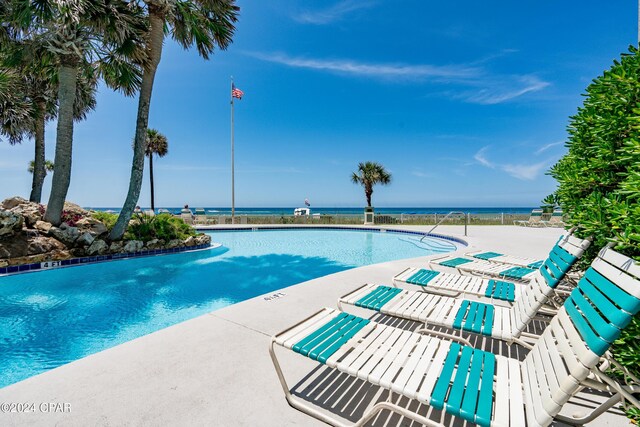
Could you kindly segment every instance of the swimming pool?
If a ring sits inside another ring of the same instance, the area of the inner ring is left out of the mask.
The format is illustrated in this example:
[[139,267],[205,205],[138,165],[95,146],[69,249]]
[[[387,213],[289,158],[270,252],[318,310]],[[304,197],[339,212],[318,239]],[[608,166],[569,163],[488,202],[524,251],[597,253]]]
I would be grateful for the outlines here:
[[455,250],[455,245],[447,240],[428,238],[420,242],[420,236],[387,232],[340,230],[291,229],[262,231],[223,231],[211,233],[213,241],[222,243],[223,248],[171,255],[132,259],[0,277],[0,388],[88,355],[220,308],[297,283],[358,266]]

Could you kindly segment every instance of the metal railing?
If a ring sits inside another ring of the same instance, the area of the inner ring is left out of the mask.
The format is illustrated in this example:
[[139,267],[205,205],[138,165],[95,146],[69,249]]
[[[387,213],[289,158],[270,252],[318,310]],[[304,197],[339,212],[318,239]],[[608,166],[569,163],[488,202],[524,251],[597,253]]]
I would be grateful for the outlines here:
[[450,217],[452,215],[463,215],[464,217],[464,236],[468,236],[467,235],[468,217],[469,218],[467,213],[460,211],[452,211],[448,213],[444,217],[419,240],[422,242],[424,238],[428,236],[434,230],[444,221]]
[[[474,213],[466,214],[464,218],[460,215],[430,214],[388,214],[384,213],[375,215],[375,225],[401,225],[432,226],[444,223],[452,225],[512,225],[514,220],[527,220],[530,214],[497,213]],[[364,218],[363,214],[346,214],[338,212],[311,216],[296,216],[289,214],[256,214],[252,215],[236,214],[235,224],[271,224],[275,225],[282,224],[303,224],[316,225],[320,224],[341,225],[362,225]],[[194,221],[198,225],[206,225],[231,224],[231,215],[209,214],[205,216],[196,216]]]

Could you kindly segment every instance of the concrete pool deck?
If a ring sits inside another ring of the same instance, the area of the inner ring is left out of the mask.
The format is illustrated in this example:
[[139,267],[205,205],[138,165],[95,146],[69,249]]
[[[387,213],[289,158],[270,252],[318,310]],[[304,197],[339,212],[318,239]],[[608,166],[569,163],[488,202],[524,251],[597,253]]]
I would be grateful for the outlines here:
[[[150,334],[0,389],[0,403],[35,404],[35,411],[28,413],[0,413],[0,426],[44,425],[87,426],[142,425],[219,426],[308,426],[324,424],[292,408],[287,404],[268,353],[270,337],[323,307],[335,307],[338,297],[367,282],[389,284],[393,276],[408,266],[424,265],[428,256],[356,268],[309,281],[239,303]],[[363,410],[372,398],[379,398],[384,392],[318,369],[318,364],[292,353],[279,350],[278,355],[290,385],[302,395],[332,412],[351,419]],[[463,237],[463,226],[439,226],[437,232],[465,239],[471,245],[461,251],[478,248],[543,259],[564,230],[554,228],[529,228],[509,226],[470,226],[468,236]],[[614,409],[590,424],[618,426],[629,423],[619,410]],[[312,388],[329,380],[348,398],[326,397]],[[407,421],[392,417],[378,417],[372,425],[410,425]],[[599,398],[589,395],[576,404],[586,406]],[[450,425],[463,425],[460,420],[446,417],[445,422]],[[431,227],[404,226],[397,228],[426,231]],[[411,408],[418,403],[406,402]]]

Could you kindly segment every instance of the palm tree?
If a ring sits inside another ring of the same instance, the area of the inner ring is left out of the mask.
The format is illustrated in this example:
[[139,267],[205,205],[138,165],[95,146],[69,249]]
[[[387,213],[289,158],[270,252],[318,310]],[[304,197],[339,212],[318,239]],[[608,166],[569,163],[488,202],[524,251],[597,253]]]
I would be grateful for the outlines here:
[[144,68],[139,99],[134,148],[129,189],[118,219],[109,236],[111,240],[118,240],[122,238],[139,198],[142,183],[145,153],[145,145],[152,92],[156,71],[161,59],[165,30],[169,31],[174,39],[186,49],[195,45],[199,54],[206,60],[216,47],[225,50],[231,43],[239,10],[234,0],[143,0],[148,16],[149,26],[146,41],[146,50],[148,62]]
[[[8,39],[0,50],[0,64],[8,69],[18,73],[20,77],[12,90],[13,99],[4,103],[0,109],[0,119],[2,123],[0,134],[6,136],[11,144],[22,143],[24,139],[33,138],[35,143],[34,168],[30,201],[40,203],[43,183],[46,174],[45,153],[45,124],[57,115],[56,97],[58,77],[55,56],[38,40],[22,40]],[[95,108],[96,82],[97,75],[92,64],[85,62],[80,70],[76,87],[76,97],[73,110],[73,116],[76,121],[83,120],[88,112]]]
[[[76,0],[71,8],[60,7],[57,22],[62,25],[55,29],[52,37],[55,49],[59,52],[58,86],[58,101],[59,105],[58,116],[55,162],[56,167],[53,175],[51,192],[44,219],[55,225],[60,224],[64,204],[70,183],[73,133],[73,109],[76,98],[79,66],[87,62],[92,63],[101,56],[111,52],[116,53],[116,57],[128,53],[122,49],[133,49],[128,52],[134,61],[143,61],[142,56],[137,58],[134,39],[137,35],[136,31],[144,31],[144,25],[136,19],[135,10],[131,10],[125,2],[105,2]],[[105,82],[112,83],[113,74],[105,74]],[[107,63],[108,72],[113,72],[114,64]],[[126,85],[136,86],[134,79],[126,82]]]
[[[54,163],[49,160],[45,160],[44,165],[45,163],[45,174],[48,172],[52,172],[54,169]],[[35,161],[33,160],[29,162],[28,171],[29,173],[33,174],[35,170]]]
[[[79,81],[86,77],[95,84],[100,73],[106,84],[121,90],[127,94],[132,94],[139,82],[139,77],[134,66],[124,58],[130,58],[131,62],[140,63],[144,61],[144,54],[136,38],[146,27],[138,7],[133,3],[122,0],[69,0],[62,2],[58,0],[8,0],[3,11],[3,24],[10,28],[3,36],[10,35],[17,40],[31,40],[41,42],[56,57],[58,118],[56,133],[55,169],[53,176],[51,193],[45,214],[45,219],[55,225],[60,225],[63,207],[70,183],[73,129],[78,97]],[[83,75],[83,71],[89,71],[88,75]]]
[[[30,201],[40,203],[43,183],[46,174],[45,155],[45,137],[44,133],[46,121],[54,117],[56,113],[55,87],[56,83],[55,67],[52,63],[52,56],[42,44],[28,40],[20,41],[7,38],[0,51],[0,63],[5,67],[19,73],[20,77],[12,92],[13,100],[3,105],[0,109],[0,118],[2,122],[1,134],[7,137],[11,144],[21,143],[25,139],[33,137],[35,143],[34,166]],[[95,102],[93,95],[87,105],[79,106],[79,116],[84,115],[84,108],[91,109]]]
[[374,162],[367,162],[363,163],[359,163],[357,172],[353,172],[351,178],[352,182],[356,184],[361,184],[364,188],[365,194],[367,201],[367,206],[371,208],[371,197],[373,193],[373,188],[375,184],[388,185],[391,181],[391,175],[381,164]]
[[150,187],[151,203],[151,208],[155,213],[154,187],[153,160],[154,154],[160,157],[164,157],[168,152],[168,141],[165,135],[162,134],[155,129],[147,129],[147,135],[146,148],[145,153],[149,160]]

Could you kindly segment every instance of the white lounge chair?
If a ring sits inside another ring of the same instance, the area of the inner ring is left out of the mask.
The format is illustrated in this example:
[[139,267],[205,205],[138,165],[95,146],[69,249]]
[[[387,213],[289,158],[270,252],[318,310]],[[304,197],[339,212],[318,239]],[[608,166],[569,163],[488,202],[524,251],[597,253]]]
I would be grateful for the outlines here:
[[429,264],[435,264],[456,269],[461,273],[469,273],[485,277],[496,277],[521,281],[527,281],[531,279],[537,269],[533,268],[516,266],[507,266],[488,261],[480,260],[462,256],[448,255],[446,256],[429,260]]
[[[517,342],[525,346],[531,346],[520,339],[521,335],[530,338],[535,338],[523,332],[532,320],[541,314],[556,314],[544,306],[555,293],[560,282],[590,242],[587,240],[584,245],[574,245],[563,237],[553,248],[550,255],[528,284],[520,284],[438,272],[424,269],[418,270],[410,268],[394,278],[394,283],[406,283],[419,284],[421,288],[445,295],[373,285],[366,285],[340,298],[337,306],[349,305],[378,311],[388,315],[422,322],[426,324],[491,336],[509,342]],[[496,305],[479,301],[482,297],[497,301]],[[461,294],[474,299],[460,299],[453,297]],[[510,307],[505,306],[503,300],[514,304]],[[564,290],[566,295],[571,291]]]
[[205,210],[202,208],[196,208],[195,211],[194,224],[205,225],[207,224],[208,220]]
[[[455,256],[447,255],[447,256],[429,260],[429,263],[454,268],[461,273],[468,273],[478,275],[484,277],[495,277],[506,278],[521,281],[526,281],[531,280],[538,268],[514,266],[461,256]],[[572,234],[562,237],[552,250],[549,256],[552,258],[581,255],[591,242],[588,238],[584,240],[577,237]]]
[[517,266],[533,268],[539,268],[542,264],[544,260],[534,258],[520,257],[492,251],[473,251],[465,253],[466,256],[492,262]]
[[[425,323],[425,327],[436,326],[488,336],[511,343],[516,342],[527,348],[531,348],[532,344],[538,337],[524,332],[533,319],[549,321],[539,317],[543,314],[556,314],[543,309],[554,289],[538,280],[532,280],[529,284],[521,286],[521,293],[511,307],[486,303],[475,300],[461,299],[423,292],[369,284],[363,286],[340,298],[337,306],[342,310],[345,305],[378,311],[386,315]],[[521,337],[530,339],[524,341]]]
[[[273,337],[270,346],[270,354],[287,400],[291,406],[332,425],[341,426],[346,424],[291,394],[275,352],[275,346],[284,347],[336,370],[482,426],[547,426],[555,419],[573,424],[590,421],[623,398],[640,407],[628,388],[617,383],[602,373],[597,367],[612,343],[640,309],[640,267],[633,260],[610,249],[604,248],[522,362],[454,342],[427,335],[433,332],[425,329],[412,332],[380,324],[335,310],[325,308]],[[589,416],[576,420],[559,415],[564,404],[584,387],[613,391],[615,395]],[[354,425],[362,426],[383,410],[392,411],[424,425],[437,426],[441,424],[389,401],[382,401],[370,407]]]
[[547,227],[563,227],[566,225],[563,219],[563,214],[564,216],[562,209],[555,209],[552,214],[549,220],[540,220],[541,224]]
[[[393,277],[393,286],[412,285],[420,286],[424,291],[452,296],[466,295],[512,302],[518,297],[522,284],[513,282],[441,272],[429,269],[410,267]],[[580,239],[570,234],[560,238],[551,251],[548,257],[538,269],[529,269],[523,271],[531,272],[525,277],[537,278],[542,282],[546,281],[551,288],[567,291],[567,285],[558,286],[558,284],[590,245],[590,239]],[[472,261],[459,265],[463,267],[468,264],[491,268],[490,272],[495,272],[496,265],[487,266],[486,261]],[[503,265],[498,268],[498,273],[513,271],[513,267]],[[482,275],[488,275],[485,270],[481,270]],[[456,260],[469,258],[452,258]],[[453,259],[449,257],[441,260]],[[518,271],[522,271],[519,267]]]
[[528,220],[515,220],[513,225],[528,226],[542,226],[541,222],[543,218],[543,209],[533,209]]

